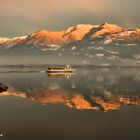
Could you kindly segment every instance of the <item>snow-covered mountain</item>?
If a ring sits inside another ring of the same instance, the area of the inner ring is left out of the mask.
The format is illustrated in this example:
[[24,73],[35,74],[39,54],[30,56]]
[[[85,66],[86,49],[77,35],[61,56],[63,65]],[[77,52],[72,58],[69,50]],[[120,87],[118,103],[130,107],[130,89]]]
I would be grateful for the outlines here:
[[[18,55],[23,57],[27,56],[36,55],[35,60],[37,60],[37,56],[43,57],[44,61],[48,60],[47,63],[62,63],[87,64],[105,66],[133,66],[140,66],[140,29],[125,29],[113,24],[104,23],[100,25],[95,25],[81,24],[71,27],[63,31],[53,32],[46,30],[40,30],[27,36],[22,37],[10,38],[0,38],[0,53],[3,60],[7,56],[13,56]],[[70,61],[66,61],[67,58]]]
[[0,44],[2,45],[6,45],[14,43],[25,44],[38,45],[42,44],[47,45],[55,44],[56,45],[64,45],[72,43],[76,43],[78,41],[89,41],[89,42],[93,40],[100,39],[105,43],[109,43],[121,41],[126,42],[131,42],[140,41],[140,29],[131,29],[127,30],[120,27],[116,25],[105,23],[104,24],[98,25],[92,25],[80,24],[69,28],[63,31],[56,32],[52,32],[47,30],[40,30],[27,36],[21,37],[11,38],[0,38]]

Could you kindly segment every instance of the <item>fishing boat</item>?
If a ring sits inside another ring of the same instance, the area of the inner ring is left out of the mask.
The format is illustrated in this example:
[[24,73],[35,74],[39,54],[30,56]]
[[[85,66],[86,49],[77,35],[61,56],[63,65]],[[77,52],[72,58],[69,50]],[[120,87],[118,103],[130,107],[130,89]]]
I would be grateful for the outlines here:
[[64,74],[68,73],[72,73],[76,70],[72,68],[71,69],[70,65],[65,65],[67,66],[54,66],[48,67],[47,73],[56,73],[61,74],[59,73],[63,74],[64,72]]

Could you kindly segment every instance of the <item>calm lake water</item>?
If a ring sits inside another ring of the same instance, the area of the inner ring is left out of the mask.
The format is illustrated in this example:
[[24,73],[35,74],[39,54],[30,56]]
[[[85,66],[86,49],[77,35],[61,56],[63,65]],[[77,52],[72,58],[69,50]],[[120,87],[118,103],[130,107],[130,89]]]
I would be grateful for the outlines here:
[[0,136],[0,139],[13,140],[139,140],[140,138],[140,68],[107,68],[85,67],[76,67],[77,70],[75,74],[69,75],[47,75],[45,66],[33,67],[14,67],[0,67],[0,82],[9,86],[9,91],[7,92],[0,93],[0,132],[4,136]]

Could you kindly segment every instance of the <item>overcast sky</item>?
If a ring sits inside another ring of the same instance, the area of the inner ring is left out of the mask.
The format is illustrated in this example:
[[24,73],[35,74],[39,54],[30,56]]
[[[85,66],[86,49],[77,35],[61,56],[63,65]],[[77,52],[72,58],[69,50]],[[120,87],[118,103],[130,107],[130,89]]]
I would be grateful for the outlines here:
[[20,36],[32,33],[33,32],[40,29],[57,30],[62,30],[70,26],[72,26],[78,24],[86,23],[91,24],[100,24],[104,22],[114,23],[124,27],[140,27],[140,0],[0,0],[0,37],[5,36],[9,37],[16,36]]

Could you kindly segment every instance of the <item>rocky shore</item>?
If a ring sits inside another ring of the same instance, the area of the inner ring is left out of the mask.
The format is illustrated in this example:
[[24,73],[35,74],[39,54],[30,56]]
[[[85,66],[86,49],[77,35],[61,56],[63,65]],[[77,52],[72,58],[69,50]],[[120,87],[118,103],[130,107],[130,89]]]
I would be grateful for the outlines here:
[[0,84],[0,93],[6,91],[7,91],[8,87],[4,85],[1,83]]

